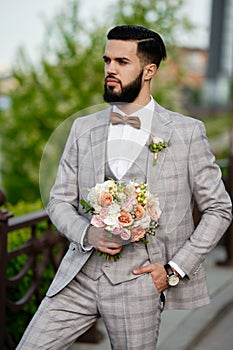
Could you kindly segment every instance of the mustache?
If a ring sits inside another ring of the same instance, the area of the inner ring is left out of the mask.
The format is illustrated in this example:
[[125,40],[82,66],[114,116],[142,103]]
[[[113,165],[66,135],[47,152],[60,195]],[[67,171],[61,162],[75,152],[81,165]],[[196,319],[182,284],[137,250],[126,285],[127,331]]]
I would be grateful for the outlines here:
[[121,81],[114,76],[115,75],[109,74],[109,75],[105,77],[105,84],[107,79],[112,79],[121,84]]

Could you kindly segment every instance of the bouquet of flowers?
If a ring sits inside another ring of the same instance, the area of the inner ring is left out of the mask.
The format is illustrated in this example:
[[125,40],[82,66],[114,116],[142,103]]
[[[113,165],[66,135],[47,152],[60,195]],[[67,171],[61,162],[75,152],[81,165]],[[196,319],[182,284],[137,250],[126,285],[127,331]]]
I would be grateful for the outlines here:
[[[99,183],[89,190],[87,198],[88,202],[82,199],[80,202],[86,212],[90,212],[93,213],[91,224],[96,227],[105,229],[110,236],[117,235],[126,243],[142,241],[147,244],[146,235],[155,235],[155,232],[161,212],[159,205],[158,197],[147,190],[147,184],[143,182],[139,184],[135,181],[131,181],[127,183],[112,180],[108,180],[100,184]],[[120,255],[110,256],[108,254],[97,251],[98,254],[107,259],[116,260],[120,257]]]

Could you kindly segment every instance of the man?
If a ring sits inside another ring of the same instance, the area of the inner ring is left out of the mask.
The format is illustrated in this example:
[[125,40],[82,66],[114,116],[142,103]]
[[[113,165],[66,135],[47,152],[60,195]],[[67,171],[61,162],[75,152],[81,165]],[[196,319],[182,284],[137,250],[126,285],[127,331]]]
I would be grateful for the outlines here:
[[[207,254],[213,249],[231,222],[231,203],[222,183],[220,170],[215,163],[207,141],[204,128],[201,122],[167,110],[158,105],[150,95],[150,84],[162,60],[166,58],[166,51],[163,41],[157,33],[139,26],[119,26],[110,30],[103,58],[105,63],[105,82],[104,99],[114,106],[105,110],[76,120],[72,128],[60,163],[56,181],[52,190],[48,211],[52,220],[57,227],[71,241],[69,249],[46,296],[19,344],[18,349],[66,349],[101,316],[108,332],[113,350],[139,349],[154,350],[158,339],[161,311],[164,305],[164,295],[166,300],[165,307],[172,309],[194,308],[207,304],[209,300],[204,270],[202,264]],[[158,195],[162,212],[155,236],[148,236],[149,245],[141,242],[124,245],[122,240],[109,236],[104,229],[90,225],[91,216],[85,212],[80,204],[80,198],[86,198],[85,190],[103,182],[109,178],[127,181],[137,178],[137,180],[147,182],[149,191]],[[124,115],[120,125],[109,120],[111,112],[139,117],[139,126],[128,125]],[[154,165],[154,153],[148,149],[152,136],[169,143],[167,147],[159,151]],[[192,212],[194,199],[202,216],[199,224],[194,228]],[[96,249],[111,255],[121,254],[121,258],[116,261],[106,261],[96,254]]]

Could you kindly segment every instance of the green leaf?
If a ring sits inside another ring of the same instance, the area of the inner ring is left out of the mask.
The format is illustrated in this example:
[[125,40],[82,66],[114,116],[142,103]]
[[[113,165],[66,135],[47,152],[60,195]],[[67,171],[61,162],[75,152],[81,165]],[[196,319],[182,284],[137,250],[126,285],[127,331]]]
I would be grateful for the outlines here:
[[90,205],[91,204],[87,202],[83,199],[81,199],[80,201],[80,205],[81,204],[83,208],[86,213],[91,212],[95,211],[94,210],[94,208]]

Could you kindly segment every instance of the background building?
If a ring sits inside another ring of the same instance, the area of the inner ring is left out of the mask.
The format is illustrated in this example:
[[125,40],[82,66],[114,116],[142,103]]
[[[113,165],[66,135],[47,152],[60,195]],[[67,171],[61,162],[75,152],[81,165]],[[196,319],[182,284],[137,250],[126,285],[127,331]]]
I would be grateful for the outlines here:
[[232,91],[233,69],[233,0],[212,0],[212,8],[211,23],[210,38],[209,55],[206,80],[204,88],[204,98],[205,102],[222,106],[227,105],[230,103]]

